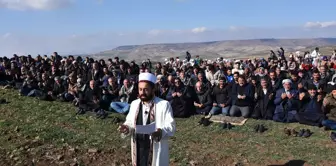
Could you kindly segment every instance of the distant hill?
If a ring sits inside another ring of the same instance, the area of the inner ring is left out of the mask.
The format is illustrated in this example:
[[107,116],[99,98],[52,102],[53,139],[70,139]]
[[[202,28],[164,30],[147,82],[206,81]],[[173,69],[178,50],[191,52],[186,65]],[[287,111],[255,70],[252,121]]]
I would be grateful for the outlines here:
[[321,47],[322,53],[326,50],[325,54],[331,54],[331,51],[336,44],[336,38],[315,38],[311,39],[262,39],[240,40],[214,41],[210,42],[188,43],[178,43],[156,44],[135,45],[123,46],[118,47],[111,50],[104,51],[91,55],[96,58],[109,59],[117,56],[121,59],[138,61],[148,59],[155,61],[161,61],[166,58],[179,56],[183,59],[187,50],[193,55],[199,55],[203,57],[212,58],[223,57],[228,58],[233,57],[237,58],[248,57],[259,57],[268,55],[270,50],[277,50],[281,47],[283,47],[287,53],[299,50],[302,51],[310,50],[316,47]]

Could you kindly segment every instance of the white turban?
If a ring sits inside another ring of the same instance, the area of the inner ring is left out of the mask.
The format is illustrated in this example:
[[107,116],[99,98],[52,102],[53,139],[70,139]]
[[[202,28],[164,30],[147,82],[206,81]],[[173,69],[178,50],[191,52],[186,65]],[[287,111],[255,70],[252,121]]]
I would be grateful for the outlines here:
[[139,82],[144,81],[146,81],[151,82],[155,84],[157,79],[156,76],[151,73],[141,73],[139,76]]
[[292,81],[289,79],[284,79],[282,82],[282,84],[288,83],[292,84]]

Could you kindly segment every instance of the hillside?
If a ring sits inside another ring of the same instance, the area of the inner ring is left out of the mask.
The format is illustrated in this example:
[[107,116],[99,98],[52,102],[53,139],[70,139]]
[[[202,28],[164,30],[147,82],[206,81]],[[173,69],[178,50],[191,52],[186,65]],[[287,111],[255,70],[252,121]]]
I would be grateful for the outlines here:
[[158,60],[162,61],[164,59],[169,57],[184,56],[186,51],[188,51],[193,55],[198,55],[209,58],[226,57],[235,57],[258,56],[256,57],[264,56],[269,54],[269,50],[277,50],[281,46],[288,52],[300,50],[303,51],[310,50],[316,46],[321,47],[322,50],[327,50],[326,54],[330,54],[329,50],[333,50],[333,48],[336,44],[336,38],[315,38],[313,39],[262,39],[240,40],[214,41],[210,42],[190,43],[180,43],[158,44],[135,45],[123,46],[118,47],[111,50],[104,51],[93,55],[96,58],[101,58],[105,59],[112,58],[117,56],[121,59],[132,60],[136,60],[136,61],[145,59]]
[[[118,123],[125,121],[125,116],[111,112],[106,120],[98,119],[91,113],[79,116],[75,116],[76,108],[69,103],[41,101],[35,98],[19,96],[16,90],[0,89],[3,98],[10,103],[0,105],[0,166],[114,166],[129,166],[131,158],[131,142],[130,138],[122,139],[117,131]],[[170,161],[170,166],[238,166],[289,165],[324,165],[329,166],[336,165],[335,150],[336,144],[329,139],[329,132],[317,127],[303,125],[296,123],[276,123],[272,121],[265,121],[249,119],[243,126],[235,126],[230,130],[221,128],[221,124],[214,123],[206,127],[197,125],[201,116],[195,116],[185,119],[176,118],[177,130],[174,136],[169,139]],[[303,129],[310,129],[314,134],[308,138],[288,136],[283,132],[285,128],[298,130]],[[264,124],[268,130],[263,133],[255,133],[254,126]]]

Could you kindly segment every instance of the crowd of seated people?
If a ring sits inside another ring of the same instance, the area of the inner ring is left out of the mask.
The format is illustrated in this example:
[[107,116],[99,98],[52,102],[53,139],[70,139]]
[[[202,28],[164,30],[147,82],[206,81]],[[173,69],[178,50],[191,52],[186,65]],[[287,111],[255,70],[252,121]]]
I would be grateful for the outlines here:
[[[134,61],[127,62],[118,58],[103,60],[97,60],[72,56],[62,57],[55,52],[52,56],[38,56],[34,58],[30,56],[14,56],[10,58],[4,57],[0,58],[0,84],[6,88],[14,88],[19,90],[20,95],[37,98],[48,101],[72,102],[78,109],[77,114],[83,114],[89,111],[95,112],[99,118],[105,118],[109,112],[114,112],[125,114],[129,111],[130,103],[138,97],[137,82],[137,75],[142,72],[152,72],[157,76],[156,91],[156,96],[169,101],[172,105],[174,117],[186,118],[199,113],[207,118],[217,115],[233,116],[266,120],[287,123],[298,122],[303,124],[322,127],[328,130],[336,130],[336,59],[335,52],[330,56],[321,56],[317,47],[312,53],[306,52],[303,56],[297,53],[286,55],[282,47],[276,56],[272,50],[269,59],[259,58],[240,60],[218,58],[214,61],[203,59],[199,56],[192,58],[189,52],[184,60],[180,60],[179,57],[167,59],[163,62],[157,62],[154,67],[149,60],[145,61],[138,65]],[[336,142],[336,134],[332,133],[333,138]]]

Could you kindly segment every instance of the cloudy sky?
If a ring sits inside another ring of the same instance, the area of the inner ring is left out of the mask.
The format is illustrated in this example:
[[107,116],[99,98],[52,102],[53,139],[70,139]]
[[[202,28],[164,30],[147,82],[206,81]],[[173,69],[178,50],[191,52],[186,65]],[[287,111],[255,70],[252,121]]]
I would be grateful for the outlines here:
[[335,7],[336,1],[330,0],[307,0],[303,1],[297,0],[190,0],[0,0],[0,56],[9,56],[14,53],[23,54],[49,54],[54,51],[64,54],[93,53],[114,48],[121,45],[157,43],[186,42],[263,38],[299,38],[322,37],[336,37],[336,12]]

